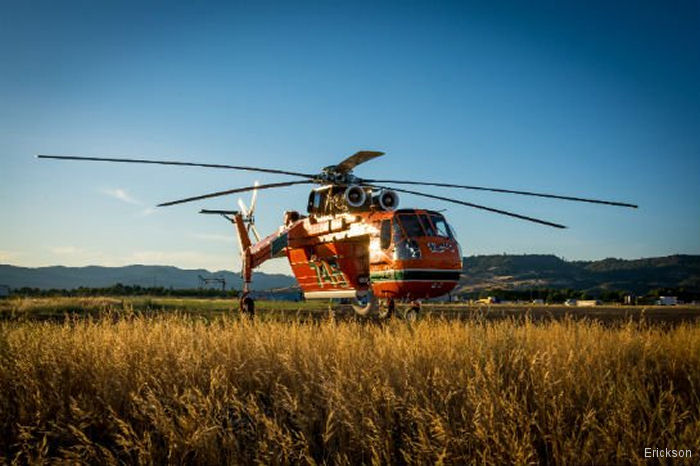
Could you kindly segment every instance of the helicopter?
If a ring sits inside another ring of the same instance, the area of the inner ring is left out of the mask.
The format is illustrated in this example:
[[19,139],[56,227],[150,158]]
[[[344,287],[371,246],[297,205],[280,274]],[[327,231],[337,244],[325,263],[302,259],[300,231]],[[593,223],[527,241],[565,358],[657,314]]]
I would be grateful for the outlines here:
[[[251,291],[253,270],[271,259],[287,257],[305,299],[349,299],[354,310],[360,316],[375,314],[381,317],[392,316],[402,304],[404,318],[411,320],[417,318],[423,300],[446,295],[457,286],[462,272],[462,251],[452,228],[440,212],[424,209],[399,209],[399,194],[408,194],[478,209],[555,228],[567,228],[562,224],[461,200],[395,186],[424,186],[504,193],[631,208],[639,207],[630,203],[518,190],[425,181],[358,178],[353,172],[357,166],[384,155],[381,151],[361,150],[334,165],[327,166],[318,173],[306,173],[277,169],[221,164],[160,160],[62,155],[37,155],[43,159],[150,164],[235,170],[296,177],[296,180],[254,185],[190,197],[162,203],[157,207],[164,207],[246,192],[253,192],[249,207],[238,199],[239,210],[202,209],[199,213],[220,215],[234,225],[241,252],[243,285],[238,307],[244,315],[254,315],[255,303]],[[276,231],[263,238],[255,226],[255,209],[258,190],[282,188],[301,184],[316,185],[310,191],[305,215],[297,211],[284,211],[283,223]]]

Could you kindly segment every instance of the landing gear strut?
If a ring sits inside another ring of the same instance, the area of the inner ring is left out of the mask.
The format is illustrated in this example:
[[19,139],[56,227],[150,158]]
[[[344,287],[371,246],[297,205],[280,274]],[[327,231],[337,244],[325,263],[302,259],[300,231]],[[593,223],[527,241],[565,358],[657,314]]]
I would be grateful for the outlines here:
[[378,317],[383,319],[393,317],[396,307],[394,298],[388,298],[382,302],[379,308]]
[[249,317],[253,317],[255,312],[255,303],[252,297],[248,293],[244,293],[241,298],[239,302],[239,308],[242,315]]
[[361,316],[365,316],[375,309],[377,305],[377,301],[370,289],[362,294],[358,293],[354,299],[353,298],[352,306],[356,314]]
[[403,314],[403,319],[409,322],[413,322],[418,319],[421,307],[421,302],[418,300],[411,302],[405,310]]

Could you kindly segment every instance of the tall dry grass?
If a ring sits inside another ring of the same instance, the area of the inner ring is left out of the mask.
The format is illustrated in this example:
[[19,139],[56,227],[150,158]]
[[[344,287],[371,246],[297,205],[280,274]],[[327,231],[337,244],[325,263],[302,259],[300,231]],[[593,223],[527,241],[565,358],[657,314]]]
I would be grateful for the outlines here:
[[425,320],[410,326],[401,321],[386,324],[249,322],[226,319],[211,323],[181,316],[52,323],[0,323],[0,458],[7,462],[31,463],[53,458],[93,463],[261,463],[388,463],[585,464],[644,463],[644,447],[692,449],[694,461],[700,456],[700,327],[684,325],[668,330],[632,325],[608,329],[594,323],[554,322],[543,324],[506,322],[466,323]]

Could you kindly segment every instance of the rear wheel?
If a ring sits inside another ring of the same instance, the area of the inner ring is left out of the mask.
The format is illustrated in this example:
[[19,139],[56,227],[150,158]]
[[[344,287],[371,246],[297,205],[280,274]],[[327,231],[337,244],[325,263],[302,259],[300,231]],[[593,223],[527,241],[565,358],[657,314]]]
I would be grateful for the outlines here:
[[255,312],[255,304],[253,298],[247,295],[246,295],[241,298],[239,305],[240,311],[244,316],[253,317]]

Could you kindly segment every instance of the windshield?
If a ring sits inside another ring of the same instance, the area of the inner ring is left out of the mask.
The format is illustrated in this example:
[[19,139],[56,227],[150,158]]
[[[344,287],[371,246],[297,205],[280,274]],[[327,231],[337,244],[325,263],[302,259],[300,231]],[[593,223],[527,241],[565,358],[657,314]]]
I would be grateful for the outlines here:
[[425,236],[434,237],[432,236],[437,236],[436,231],[432,223],[429,219],[427,215],[423,214],[420,214],[419,217],[425,233]]
[[422,227],[417,216],[414,214],[403,214],[399,216],[399,220],[405,234],[409,238],[424,236],[423,228]]
[[436,230],[436,236],[451,238],[453,237],[451,230],[444,218],[440,215],[431,215],[431,218]]
[[430,237],[437,237],[452,238],[452,234],[443,216],[438,214],[412,214],[401,214],[397,216],[398,222],[394,222],[395,230],[395,241],[398,239],[396,235],[401,233],[395,228],[400,223],[401,227],[406,237],[411,238],[427,236]]

